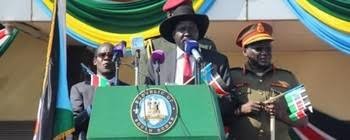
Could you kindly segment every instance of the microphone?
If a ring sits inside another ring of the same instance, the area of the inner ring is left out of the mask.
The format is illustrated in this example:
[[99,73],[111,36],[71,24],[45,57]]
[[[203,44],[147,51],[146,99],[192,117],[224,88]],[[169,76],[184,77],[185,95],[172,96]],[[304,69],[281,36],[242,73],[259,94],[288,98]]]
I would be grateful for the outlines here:
[[144,50],[144,38],[142,37],[135,37],[133,39],[132,37],[131,46],[132,55],[138,57],[140,57],[137,55],[141,55],[139,53]]
[[126,48],[126,43],[125,41],[121,41],[120,43],[116,45],[113,49],[113,53],[114,53],[112,58],[112,62],[115,62],[115,78],[114,82],[116,86],[117,85],[119,84],[119,69],[120,61],[120,57],[123,57],[123,53],[125,46]]
[[131,43],[131,53],[134,57],[134,61],[135,65],[134,69],[135,73],[135,85],[138,85],[139,83],[139,68],[140,54],[143,50],[144,52],[144,41],[143,37],[133,37]]
[[113,55],[112,60],[114,63],[117,59],[117,58],[125,56],[124,55],[124,51],[126,47],[126,41],[121,41],[121,42],[113,47]]
[[192,55],[198,63],[199,62],[203,59],[202,58],[199,52],[198,51],[199,45],[197,41],[188,39],[184,41],[184,49],[186,53]]
[[186,39],[184,42],[184,49],[186,53],[192,55],[195,59],[196,61],[194,69],[195,75],[195,84],[200,84],[200,71],[201,65],[200,67],[202,59],[202,58],[199,52],[198,51],[199,46],[198,42],[194,40]]
[[83,63],[80,63],[81,66],[84,72],[88,73],[90,75],[94,75],[94,71],[93,73],[92,70]]
[[152,61],[153,63],[157,63],[162,64],[163,63],[165,59],[165,55],[163,50],[154,50],[152,53]]
[[164,63],[165,57],[164,51],[162,50],[154,50],[152,53],[152,58],[151,56],[152,60],[151,58],[153,64],[155,64],[156,74],[156,80],[155,78],[156,82],[154,82],[158,85],[160,85],[160,73],[159,75],[160,69],[160,64]]

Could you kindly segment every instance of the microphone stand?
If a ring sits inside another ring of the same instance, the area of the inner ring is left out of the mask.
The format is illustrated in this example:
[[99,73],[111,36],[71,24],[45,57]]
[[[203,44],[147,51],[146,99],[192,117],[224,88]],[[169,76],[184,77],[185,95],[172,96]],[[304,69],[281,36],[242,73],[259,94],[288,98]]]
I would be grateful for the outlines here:
[[158,60],[156,63],[156,82],[155,80],[156,84],[155,82],[156,85],[160,85],[160,66]]
[[195,85],[199,85],[201,81],[200,68],[201,70],[201,61],[202,63],[201,59],[197,60],[195,62],[194,73],[195,71]]
[[119,77],[119,71],[120,63],[120,59],[119,55],[116,56],[115,65],[115,82],[114,80],[115,85],[119,85],[119,79],[118,81]]
[[195,64],[194,70],[195,74],[195,83],[193,84],[198,85],[200,84],[200,62],[196,61]]
[[135,57],[135,64],[134,68],[135,72],[135,85],[138,85],[139,83],[139,65],[140,53],[140,49],[138,49],[134,52],[136,52]]

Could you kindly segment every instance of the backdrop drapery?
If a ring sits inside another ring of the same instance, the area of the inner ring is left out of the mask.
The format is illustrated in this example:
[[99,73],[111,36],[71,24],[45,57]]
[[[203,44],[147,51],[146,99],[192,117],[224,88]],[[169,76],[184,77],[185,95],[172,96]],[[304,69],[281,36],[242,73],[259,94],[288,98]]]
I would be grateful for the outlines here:
[[[127,41],[127,44],[131,44],[132,38],[137,37],[149,38],[159,35],[159,24],[166,18],[166,14],[162,11],[162,7],[166,0],[143,0],[131,2],[123,2],[104,0],[78,0],[80,1],[72,0],[67,0],[67,16],[68,35],[82,43],[92,47],[97,47],[98,44],[105,42],[109,42],[116,43],[122,40]],[[193,5],[196,12],[202,14],[206,12],[214,2],[214,0],[194,0]],[[45,10],[48,15],[51,15],[53,0],[37,0],[37,4],[43,9]]]
[[326,42],[331,46],[344,53],[350,54],[350,1],[342,0],[334,0],[330,1],[320,0],[285,0],[285,3],[305,26],[318,37],[322,40]]

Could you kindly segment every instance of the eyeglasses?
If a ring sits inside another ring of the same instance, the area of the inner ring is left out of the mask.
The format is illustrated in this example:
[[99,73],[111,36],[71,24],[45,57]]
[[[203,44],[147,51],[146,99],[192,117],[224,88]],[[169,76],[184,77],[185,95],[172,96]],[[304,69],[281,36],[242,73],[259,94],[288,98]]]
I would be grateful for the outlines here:
[[111,58],[113,57],[113,53],[109,52],[106,52],[102,53],[98,53],[97,56],[101,58],[103,58],[107,56]]

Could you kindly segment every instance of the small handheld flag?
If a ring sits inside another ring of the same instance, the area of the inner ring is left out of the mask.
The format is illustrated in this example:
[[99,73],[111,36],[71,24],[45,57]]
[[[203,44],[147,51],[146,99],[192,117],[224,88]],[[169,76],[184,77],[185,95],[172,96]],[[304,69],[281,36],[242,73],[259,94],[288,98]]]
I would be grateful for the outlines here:
[[311,104],[311,102],[307,94],[306,95],[306,90],[304,86],[305,85],[300,85],[296,87],[285,92],[285,93],[284,97],[287,103],[290,113],[289,118],[294,121],[305,117],[308,115],[304,112],[307,111],[308,111],[312,113],[313,111]]
[[205,83],[211,86],[220,97],[225,95],[230,94],[226,91],[228,91],[228,87],[224,81],[218,73],[212,71],[212,63],[208,63],[202,70],[201,68],[201,78],[204,82]]
[[87,66],[82,63],[79,64],[82,66],[84,72],[88,73],[90,76],[90,85],[94,87],[103,87],[110,86],[110,84],[108,80],[104,77],[100,75],[94,74]]
[[90,81],[90,85],[94,87],[103,87],[110,86],[110,84],[108,80],[103,76],[94,74],[95,75],[90,75],[91,79]]

